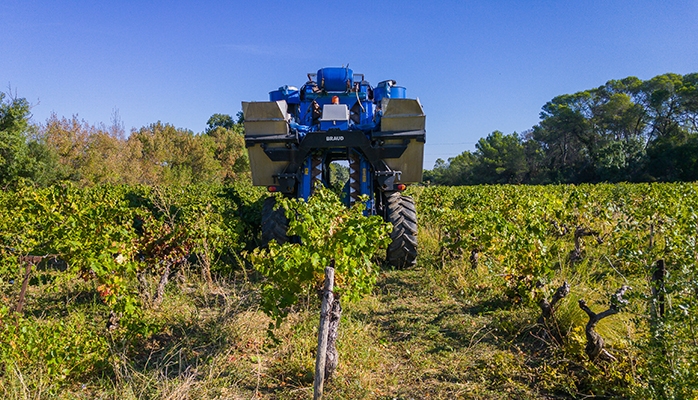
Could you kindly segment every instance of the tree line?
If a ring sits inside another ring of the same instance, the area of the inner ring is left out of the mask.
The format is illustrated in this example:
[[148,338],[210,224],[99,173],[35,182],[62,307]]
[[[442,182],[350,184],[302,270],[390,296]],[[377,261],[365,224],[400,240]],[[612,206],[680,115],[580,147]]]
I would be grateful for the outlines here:
[[159,121],[132,131],[128,135],[116,111],[113,116],[111,125],[92,125],[74,115],[70,118],[52,115],[43,123],[31,123],[31,106],[27,100],[12,94],[0,92],[0,190],[10,189],[22,180],[29,181],[38,186],[48,186],[60,182],[70,181],[80,186],[88,186],[102,184],[137,184],[156,185],[210,183],[224,183],[237,179],[249,177],[249,164],[245,148],[241,113],[237,121],[227,114],[214,114],[209,118],[206,131],[199,134]]
[[557,96],[543,106],[539,123],[531,129],[522,133],[505,134],[497,130],[477,142],[475,151],[467,151],[446,161],[438,159],[433,169],[424,172],[424,180],[435,184],[458,185],[515,183],[529,184],[618,182],[689,181],[698,180],[698,73],[683,75],[668,73],[643,81],[635,77],[609,81],[604,85],[594,89]]
[[[506,134],[496,131],[479,140],[474,151],[467,151],[446,161],[438,159],[432,170],[425,171],[424,180],[433,184],[460,185],[513,183],[518,184],[679,181],[698,181],[698,73],[682,75],[668,73],[643,81],[635,77],[609,81],[595,89],[557,96],[543,106],[539,123],[527,132]],[[102,124],[92,125],[74,116],[69,118],[52,115],[43,123],[31,123],[31,106],[27,100],[8,93],[0,92],[0,190],[6,190],[24,178],[41,187],[68,180],[83,186],[101,184],[173,184],[222,183],[249,177],[249,164],[244,143],[243,115],[239,112],[236,120],[225,114],[214,114],[209,118],[206,131],[198,134],[160,121],[131,131],[128,135],[116,111],[109,126]]]

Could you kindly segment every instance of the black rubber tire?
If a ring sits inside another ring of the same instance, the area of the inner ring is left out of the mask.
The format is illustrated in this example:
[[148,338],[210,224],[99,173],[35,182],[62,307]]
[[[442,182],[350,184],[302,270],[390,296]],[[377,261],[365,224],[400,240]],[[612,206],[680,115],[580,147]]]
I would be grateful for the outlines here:
[[262,212],[261,233],[262,231],[261,245],[266,248],[271,240],[276,240],[277,244],[282,244],[288,242],[289,238],[287,234],[288,228],[288,220],[283,209],[282,208],[274,209],[276,202],[276,197],[269,197],[263,202]]
[[396,268],[407,268],[415,265],[417,256],[417,215],[414,200],[408,196],[404,196],[399,192],[385,193],[385,220],[393,224],[393,230],[391,234],[391,242],[387,250],[387,259],[390,265]]

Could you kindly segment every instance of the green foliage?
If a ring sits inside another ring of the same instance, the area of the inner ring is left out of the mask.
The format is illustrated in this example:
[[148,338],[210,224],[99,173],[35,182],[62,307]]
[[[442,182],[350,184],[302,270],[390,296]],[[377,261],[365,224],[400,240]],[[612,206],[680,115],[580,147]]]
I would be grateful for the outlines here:
[[[486,268],[489,276],[504,277],[496,284],[503,285],[511,301],[522,301],[532,307],[546,294],[540,289],[553,280],[571,280],[574,299],[575,280],[583,279],[584,285],[601,287],[614,280],[641,286],[649,282],[656,260],[666,261],[668,275],[662,288],[657,288],[665,297],[666,314],[658,317],[659,297],[653,297],[647,287],[633,295],[635,322],[632,328],[640,333],[634,337],[639,367],[636,384],[616,393],[633,393],[641,398],[693,398],[698,384],[698,354],[695,340],[697,327],[698,260],[697,233],[698,187],[694,184],[619,184],[612,185],[550,186],[543,187],[501,186],[464,187],[460,188],[428,187],[418,193],[420,220],[429,230],[442,232],[440,243],[444,262],[457,262],[461,257],[466,262],[474,250],[478,255],[479,269]],[[603,372],[590,365],[590,375],[583,379],[596,392],[630,384],[630,376],[615,369],[609,386],[609,375],[597,376]],[[582,324],[571,329],[566,349],[582,356],[584,336]],[[593,234],[578,237],[579,247],[575,246],[575,233],[579,227]]]
[[217,128],[207,131],[208,141],[208,147],[214,158],[221,165],[217,176],[222,182],[231,183],[239,180],[247,176],[249,169],[249,161],[244,142],[244,137],[242,131],[242,125],[237,124],[230,128],[217,127]]
[[698,74],[677,75],[672,73],[657,76],[647,81],[642,81],[635,77],[609,81],[598,88],[557,96],[543,106],[539,123],[519,139],[516,134],[504,135],[497,131],[478,141],[475,152],[468,151],[447,161],[438,160],[433,170],[425,175],[425,179],[437,184],[454,185],[490,183],[583,183],[636,181],[693,181],[698,179],[698,153],[696,145],[698,141]]
[[80,379],[89,374],[99,374],[108,369],[107,358],[108,350],[107,339],[95,330],[94,322],[87,320],[84,314],[73,313],[69,317],[58,320],[44,320],[11,315],[7,306],[0,306],[0,377],[18,372],[25,374],[42,374],[44,379],[51,383],[51,390],[55,391],[67,382]]
[[46,121],[45,125],[29,126],[28,131],[31,135],[24,134],[24,140],[28,146],[29,159],[26,163],[23,175],[41,186],[67,180],[82,186],[112,184],[185,185],[189,184],[228,183],[243,179],[249,179],[249,163],[244,143],[242,125],[218,120],[224,117],[216,113],[210,121],[211,125],[205,134],[194,134],[191,130],[182,129],[158,121],[127,134],[117,116],[110,127],[103,124],[92,125],[74,116],[70,119],[53,115]]
[[138,268],[136,240],[136,233],[132,226],[136,210],[129,207],[123,189],[100,187],[83,190],[68,185],[36,190],[25,186],[3,199],[3,208],[12,212],[0,221],[0,225],[4,228],[1,238],[2,252],[10,256],[1,271],[12,276],[13,271],[19,271],[17,256],[29,254],[59,258],[69,266],[57,283],[80,277],[86,280],[95,279],[99,294],[116,312],[123,313],[126,323],[137,317],[138,309],[137,293],[130,284]]
[[247,243],[241,239],[253,241],[255,237],[250,237],[250,225],[242,222],[238,210],[251,205],[245,203],[254,199],[229,198],[221,186],[173,187],[160,188],[98,186],[81,189],[69,184],[40,189],[22,185],[13,193],[0,194],[0,278],[0,282],[20,281],[20,257],[28,254],[57,259],[67,265],[67,269],[55,282],[55,286],[77,278],[93,282],[104,303],[114,312],[122,317],[121,326],[136,333],[145,328],[140,322],[142,294],[136,278],[143,274],[161,276],[166,267],[176,267],[194,261],[208,278],[215,269],[229,270],[238,263],[231,253],[240,251]]
[[330,165],[330,186],[335,193],[341,194],[345,189],[345,186],[349,179],[349,169],[348,167],[337,162],[331,162]]
[[476,155],[479,160],[478,166],[474,172],[475,176],[481,178],[483,183],[520,183],[523,179],[525,174],[528,170],[524,156],[524,148],[517,134],[505,135],[498,131],[495,131],[483,139],[480,139],[476,145]]
[[217,182],[217,175],[220,165],[209,149],[209,136],[196,136],[190,130],[178,129],[171,125],[157,122],[132,133],[129,141],[135,141],[134,146],[140,149],[141,154],[137,162],[143,173],[147,174],[149,181],[143,183],[154,184],[169,184],[184,185],[196,182],[208,183]]
[[6,94],[0,91],[0,189],[4,189],[9,185],[17,181],[19,177],[25,175],[25,165],[28,160],[28,149],[26,141],[26,133],[28,126],[28,120],[30,116],[30,106],[26,99],[16,97],[5,100]]
[[176,186],[154,187],[143,187],[139,194],[142,207],[148,208],[149,213],[140,217],[137,224],[139,253],[146,264],[141,269],[161,275],[165,265],[176,266],[186,262],[188,258],[195,257],[204,270],[204,274],[210,277],[211,268],[215,269],[220,258],[228,256],[230,252],[240,252],[250,238],[250,226],[241,220],[238,210],[249,206],[247,202],[253,199],[231,198],[225,191],[233,190],[215,185],[195,185],[186,187]]
[[263,309],[279,323],[298,300],[322,286],[325,267],[330,265],[331,260],[335,260],[335,292],[350,301],[358,299],[361,295],[369,293],[375,283],[379,268],[373,261],[376,251],[388,245],[390,226],[378,216],[364,217],[362,202],[351,208],[346,208],[334,193],[324,188],[318,188],[308,202],[296,199],[279,198],[278,205],[284,209],[289,220],[289,235],[298,239],[293,242],[280,245],[273,240],[267,249],[257,249],[251,256],[254,267],[267,278],[261,289]]
[[235,127],[235,123],[230,115],[216,113],[211,116],[207,122],[207,129],[206,133],[210,133],[210,132],[215,130],[219,127],[226,129],[232,129]]
[[268,193],[265,188],[252,186],[251,182],[247,180],[240,180],[225,186],[221,195],[227,199],[230,206],[225,209],[223,216],[226,221],[236,221],[236,232],[239,238],[236,249],[240,247],[250,250],[256,248],[258,244],[257,240],[261,233],[260,230],[262,207],[264,199]]
[[637,321],[642,324],[649,323],[649,335],[637,344],[644,352],[648,363],[642,368],[649,381],[646,396],[663,399],[686,398],[695,398],[698,394],[698,351],[696,335],[698,331],[698,246],[696,239],[698,220],[696,199],[698,195],[698,190],[695,185],[674,185],[661,193],[674,201],[663,204],[659,203],[652,206],[651,211],[644,213],[660,236],[657,246],[666,262],[667,275],[663,283],[657,281],[652,285],[664,298],[664,314],[660,312],[660,297],[646,296],[649,321]]

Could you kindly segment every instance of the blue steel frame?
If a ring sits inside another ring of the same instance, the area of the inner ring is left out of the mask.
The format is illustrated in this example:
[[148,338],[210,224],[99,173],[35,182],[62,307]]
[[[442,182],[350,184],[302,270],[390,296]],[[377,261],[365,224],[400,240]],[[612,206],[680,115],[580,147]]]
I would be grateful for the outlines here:
[[312,192],[312,157],[308,156],[305,161],[302,167],[302,175],[301,179],[299,183],[298,193],[298,197],[303,198],[306,202],[310,196]]
[[[314,116],[314,108],[332,103],[335,96],[340,104],[345,104],[354,115],[341,129],[337,129],[338,133],[349,130],[354,131],[362,131],[369,138],[379,124],[382,113],[380,109],[382,97],[405,98],[405,87],[394,86],[396,81],[382,81],[374,88],[364,80],[363,74],[355,74],[347,67],[321,68],[316,74],[308,74],[309,81],[299,89],[285,86],[269,93],[270,101],[285,100],[288,105],[288,112],[292,119],[292,128],[297,129],[301,141],[305,136],[322,128]],[[347,150],[356,152],[360,158],[360,194],[368,196],[365,214],[375,214],[374,183],[374,172],[370,161],[362,152],[350,146]],[[312,194],[312,156],[307,156],[302,165],[295,196],[307,200]],[[343,149],[327,149],[324,158],[330,159],[343,159],[339,155]],[[322,180],[327,177],[323,174]]]

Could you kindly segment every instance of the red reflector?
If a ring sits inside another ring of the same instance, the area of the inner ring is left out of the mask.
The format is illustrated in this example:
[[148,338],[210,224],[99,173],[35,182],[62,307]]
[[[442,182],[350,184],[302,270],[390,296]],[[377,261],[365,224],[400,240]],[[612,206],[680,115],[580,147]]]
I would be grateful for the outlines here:
[[268,186],[268,191],[274,193],[272,192],[277,192],[278,188],[275,186]]
[[399,191],[403,191],[408,187],[404,184],[399,184],[398,183],[397,188]]

